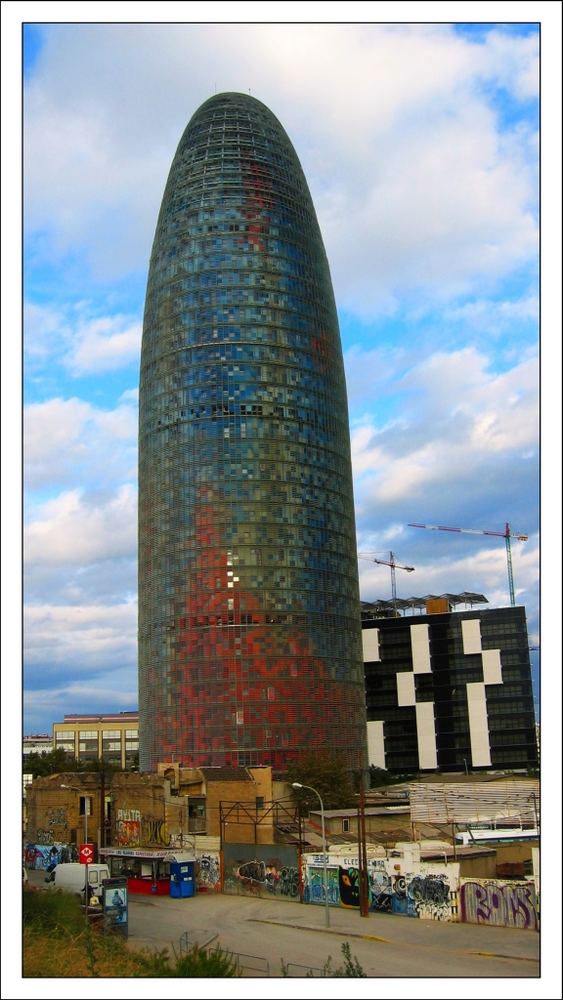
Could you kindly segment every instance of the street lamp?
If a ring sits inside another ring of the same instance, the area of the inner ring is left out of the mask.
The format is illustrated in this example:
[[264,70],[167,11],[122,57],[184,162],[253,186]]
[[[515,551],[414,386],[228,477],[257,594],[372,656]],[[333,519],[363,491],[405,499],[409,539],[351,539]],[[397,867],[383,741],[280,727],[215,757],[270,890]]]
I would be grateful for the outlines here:
[[293,782],[292,787],[298,789],[307,789],[313,791],[319,800],[321,811],[322,845],[323,847],[323,871],[324,885],[325,907],[325,923],[327,927],[330,925],[328,891],[328,881],[326,857],[326,844],[325,829],[324,808],[322,798],[316,789],[310,786],[297,782]]
[[[86,794],[84,797],[84,830],[85,844],[88,844],[88,821],[89,805],[90,799]],[[85,864],[85,889],[84,887],[85,901],[86,915],[88,915],[88,899],[89,893],[88,864]],[[60,787],[65,789],[74,790],[81,794],[82,794],[83,790],[77,786],[73,786],[65,784],[61,784]]]

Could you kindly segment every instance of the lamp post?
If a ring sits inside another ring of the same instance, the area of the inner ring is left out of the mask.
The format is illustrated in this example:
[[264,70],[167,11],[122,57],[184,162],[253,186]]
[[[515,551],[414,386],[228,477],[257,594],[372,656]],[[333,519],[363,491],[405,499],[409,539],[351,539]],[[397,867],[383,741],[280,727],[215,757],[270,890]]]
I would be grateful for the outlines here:
[[[88,844],[88,824],[89,802],[90,801],[88,796],[84,794],[84,830],[85,844]],[[88,918],[88,899],[89,893],[88,864],[85,864],[85,885],[84,889],[86,918]],[[61,784],[60,787],[65,789],[74,790],[81,794],[83,790],[77,786],[73,786],[65,784]]]
[[298,789],[307,789],[313,792],[319,800],[321,811],[322,845],[323,847],[323,868],[325,907],[325,926],[330,926],[328,891],[328,879],[326,857],[326,844],[325,829],[324,808],[322,798],[316,789],[310,786],[297,782],[293,782],[292,787]]

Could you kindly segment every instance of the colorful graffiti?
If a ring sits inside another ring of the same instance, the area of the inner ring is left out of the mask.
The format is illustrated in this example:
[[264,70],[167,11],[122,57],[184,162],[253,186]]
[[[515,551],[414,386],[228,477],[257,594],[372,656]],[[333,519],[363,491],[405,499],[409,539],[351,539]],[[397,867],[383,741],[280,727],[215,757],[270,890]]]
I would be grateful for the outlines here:
[[370,907],[373,911],[383,913],[389,913],[393,912],[393,886],[392,879],[385,869],[368,868],[368,886]]
[[256,892],[256,887],[264,889],[270,895],[285,896],[289,898],[299,898],[299,885],[298,868],[290,866],[280,866],[276,864],[270,864],[255,859],[244,863],[233,870],[234,878],[239,880],[243,888],[251,892]]
[[538,931],[539,925],[537,898],[533,882],[522,883],[490,881],[462,880],[460,888],[460,920],[466,922],[511,927]]
[[360,901],[360,892],[359,871],[357,867],[346,867],[348,868],[339,867],[339,891],[341,904],[346,907],[359,907]]
[[139,810],[129,809],[118,809],[116,815],[116,820],[115,841],[118,846],[139,846],[141,843],[141,814]]
[[326,888],[324,869],[315,867],[308,867],[304,881],[304,887],[303,898],[305,902],[316,903],[324,903],[328,898],[328,903],[337,906],[340,902],[339,868],[333,868],[327,867],[326,872]]
[[[444,921],[455,920],[457,886],[459,865],[448,865],[443,871],[430,870],[423,864],[414,865],[415,870],[407,872],[397,871],[396,859],[382,859],[368,860],[368,894],[370,911],[381,913],[388,913]],[[347,907],[360,907],[360,884],[357,858],[342,858],[338,869],[329,866],[329,904]],[[304,902],[321,903],[325,901],[323,868],[321,856],[309,855],[303,866]]]
[[148,818],[143,818],[140,811],[135,809],[118,809],[116,816],[115,841],[118,846],[146,846],[150,845],[167,847],[171,846],[171,838],[164,820]]
[[198,891],[220,891],[220,859],[218,854],[212,854],[209,853],[200,855],[196,865],[196,883]]
[[445,874],[435,875],[428,874],[424,876],[415,875],[407,884],[408,910],[418,917],[444,921],[452,921],[452,906],[448,878]]
[[46,870],[59,863],[65,863],[78,861],[78,852],[75,845],[48,842],[44,843],[26,844],[24,851],[24,863],[27,868],[31,870]]

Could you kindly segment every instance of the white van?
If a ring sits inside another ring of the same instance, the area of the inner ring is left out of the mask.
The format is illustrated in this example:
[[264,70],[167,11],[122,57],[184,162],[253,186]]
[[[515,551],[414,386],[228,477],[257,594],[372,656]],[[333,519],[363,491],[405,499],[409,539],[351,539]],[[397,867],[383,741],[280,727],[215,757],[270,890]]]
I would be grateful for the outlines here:
[[92,863],[87,866],[80,863],[60,863],[55,866],[49,880],[52,887],[79,894],[83,896],[85,884],[85,868],[88,867],[88,882],[94,895],[101,899],[102,891],[102,880],[110,877],[110,872],[107,864]]

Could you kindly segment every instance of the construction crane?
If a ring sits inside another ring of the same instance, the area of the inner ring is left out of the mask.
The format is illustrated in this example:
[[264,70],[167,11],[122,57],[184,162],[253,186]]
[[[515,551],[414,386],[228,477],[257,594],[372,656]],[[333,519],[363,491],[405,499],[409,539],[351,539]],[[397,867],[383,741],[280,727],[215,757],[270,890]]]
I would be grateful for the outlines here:
[[511,537],[521,541],[528,541],[528,534],[519,534],[512,532],[510,525],[506,522],[504,532],[476,529],[471,529],[410,523],[409,526],[428,529],[461,533],[468,533],[499,537],[504,537],[506,546],[508,577],[510,600],[511,606],[515,606],[515,600],[511,548]]
[[379,559],[370,554],[364,553],[358,553],[359,558],[367,559],[377,564],[389,566],[391,570],[392,600],[393,608],[395,615],[397,609],[396,580],[396,576],[395,572],[396,568],[402,569],[410,573],[414,571],[415,567],[398,564],[395,560],[394,552],[389,551],[389,560]]

